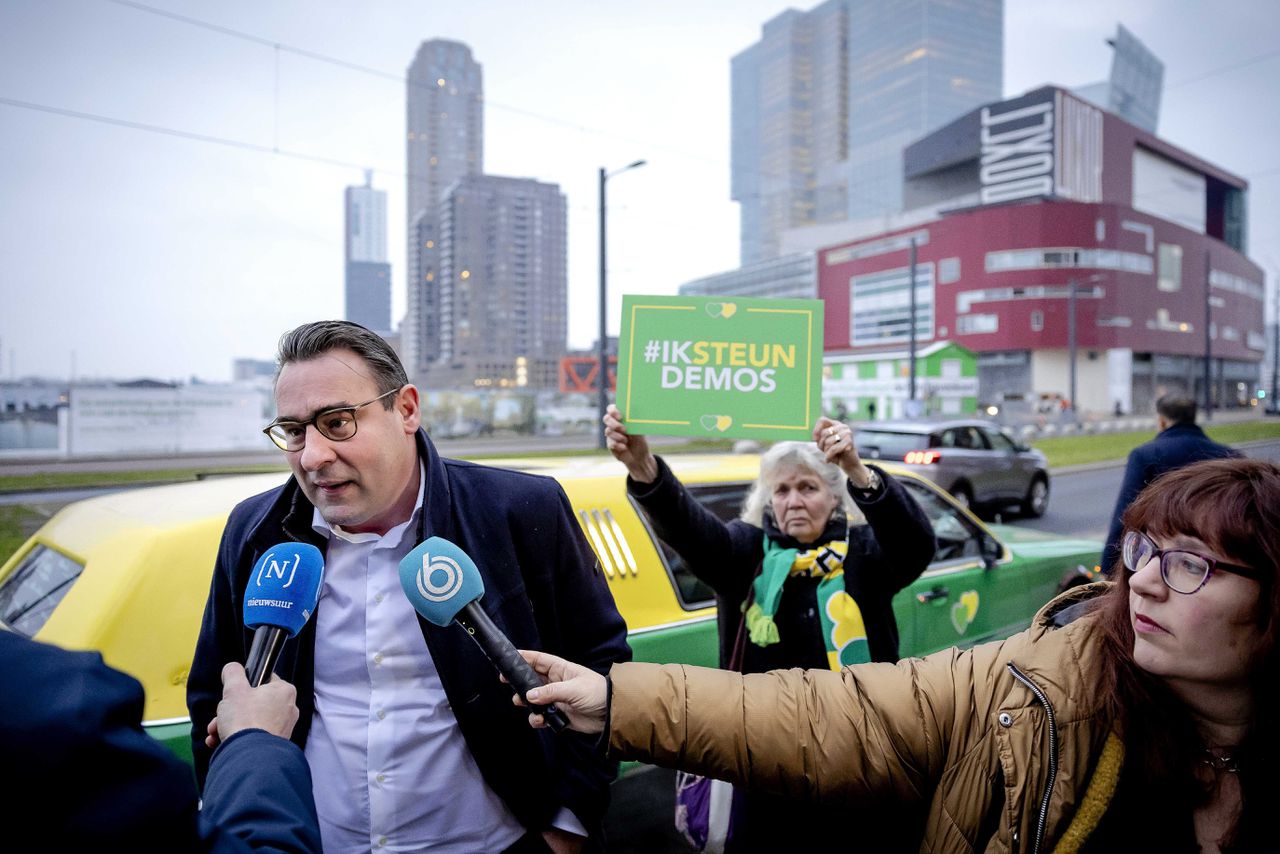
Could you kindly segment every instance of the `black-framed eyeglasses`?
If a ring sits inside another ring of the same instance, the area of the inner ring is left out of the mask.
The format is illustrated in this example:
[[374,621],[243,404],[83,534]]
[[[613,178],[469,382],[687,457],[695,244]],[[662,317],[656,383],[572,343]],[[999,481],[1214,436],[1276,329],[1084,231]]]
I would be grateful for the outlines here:
[[288,452],[300,451],[305,447],[307,427],[314,426],[321,435],[332,441],[345,441],[356,435],[357,429],[356,411],[362,408],[399,392],[400,387],[386,392],[366,402],[351,406],[336,407],[319,412],[308,421],[277,420],[267,426],[263,431],[281,450]]
[[1184,594],[1192,594],[1201,589],[1216,571],[1223,571],[1260,581],[1264,578],[1261,572],[1253,568],[1230,564],[1186,549],[1159,549],[1151,539],[1144,534],[1136,531],[1127,531],[1122,542],[1122,557],[1125,568],[1131,572],[1136,572],[1153,558],[1159,557],[1162,580],[1169,589]]

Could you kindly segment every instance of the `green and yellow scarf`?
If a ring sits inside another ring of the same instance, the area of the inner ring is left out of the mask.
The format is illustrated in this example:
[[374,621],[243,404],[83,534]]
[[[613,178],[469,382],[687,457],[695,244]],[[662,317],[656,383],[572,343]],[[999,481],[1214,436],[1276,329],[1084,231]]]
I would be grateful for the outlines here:
[[865,625],[859,606],[845,590],[844,562],[848,552],[847,538],[835,539],[809,549],[785,548],[766,535],[762,570],[753,582],[754,602],[746,612],[745,617],[750,640],[758,646],[767,646],[779,641],[778,629],[774,619],[785,582],[792,575],[805,575],[822,578],[815,590],[830,669],[838,670],[847,665],[870,661],[870,657]]

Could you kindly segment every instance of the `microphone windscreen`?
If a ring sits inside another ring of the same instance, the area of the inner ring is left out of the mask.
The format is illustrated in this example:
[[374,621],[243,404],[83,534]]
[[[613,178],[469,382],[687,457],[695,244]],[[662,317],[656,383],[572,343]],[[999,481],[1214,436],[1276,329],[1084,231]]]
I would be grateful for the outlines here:
[[284,629],[291,638],[300,631],[314,611],[319,598],[323,574],[323,557],[315,546],[305,543],[291,542],[277,545],[266,551],[255,565],[246,588],[243,610],[245,627],[275,626]]
[[431,537],[419,545],[399,562],[399,572],[402,588],[417,613],[433,624],[444,627],[449,625],[464,606],[481,598],[484,593],[484,584],[478,569],[468,555],[452,542],[439,537]]

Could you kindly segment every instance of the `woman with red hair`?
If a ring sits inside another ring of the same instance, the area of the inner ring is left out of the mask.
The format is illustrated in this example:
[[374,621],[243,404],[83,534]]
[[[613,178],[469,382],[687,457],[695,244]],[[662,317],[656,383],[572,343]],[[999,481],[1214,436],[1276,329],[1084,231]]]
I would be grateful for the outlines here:
[[927,807],[921,851],[1106,852],[1138,847],[1163,852],[1280,851],[1280,827],[1273,814],[1280,801],[1280,697],[1280,467],[1266,461],[1234,459],[1203,462],[1167,474],[1143,492],[1125,514],[1122,565],[1116,580],[1070,591],[1043,608],[1028,631],[1003,641],[899,663],[856,665],[837,672],[795,670],[746,675],[676,665],[618,664],[607,678],[541,652],[526,655],[551,684],[529,694],[532,701],[558,703],[577,730],[604,733],[612,755],[676,767],[787,795],[844,804],[917,803]]

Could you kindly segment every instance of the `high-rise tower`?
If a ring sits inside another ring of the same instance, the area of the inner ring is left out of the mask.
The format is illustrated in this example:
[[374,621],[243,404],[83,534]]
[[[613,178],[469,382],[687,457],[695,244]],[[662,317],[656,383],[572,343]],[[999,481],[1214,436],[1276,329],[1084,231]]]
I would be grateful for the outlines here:
[[431,369],[432,383],[459,386],[553,388],[557,382],[557,366],[565,351],[567,332],[566,200],[558,185],[501,176],[484,175],[461,178],[446,195],[439,212],[442,237],[440,248],[438,359]]
[[827,0],[807,13],[789,9],[763,25],[761,40],[732,59],[732,197],[741,205],[741,263],[748,264],[777,256],[784,229],[895,213],[901,209],[902,153],[907,144],[976,107],[1003,96],[1003,0]]
[[406,221],[408,286],[406,316],[401,328],[402,357],[411,376],[422,371],[439,356],[439,206],[443,196],[458,179],[483,172],[483,91],[481,67],[473,58],[469,47],[458,42],[434,38],[421,44],[407,74],[406,109],[407,192]]

